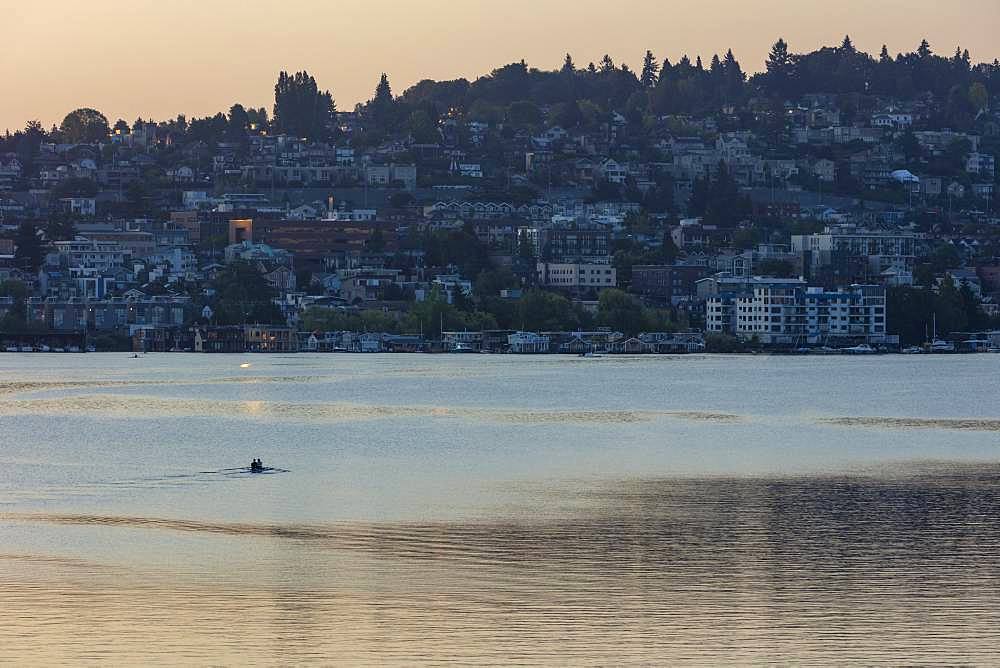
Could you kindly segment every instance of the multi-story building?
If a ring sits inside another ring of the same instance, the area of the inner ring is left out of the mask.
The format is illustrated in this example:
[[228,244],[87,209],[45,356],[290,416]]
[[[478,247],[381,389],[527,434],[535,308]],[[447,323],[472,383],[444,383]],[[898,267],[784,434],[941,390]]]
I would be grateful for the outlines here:
[[965,168],[966,172],[972,174],[991,179],[995,177],[995,160],[993,155],[976,152],[972,152],[967,155]]
[[548,287],[570,290],[597,290],[613,288],[617,285],[617,276],[615,268],[609,264],[567,263],[556,263],[538,262],[537,267],[537,273],[539,284]]
[[891,268],[912,271],[917,255],[917,247],[920,237],[914,233],[871,231],[845,225],[829,227],[821,234],[803,235],[791,235],[791,252],[805,254],[804,265],[814,270],[833,265],[840,261],[854,259],[866,259],[869,271],[876,275]]
[[711,297],[706,304],[706,328],[708,332],[731,333],[743,339],[755,338],[765,344],[816,344],[831,340],[861,340],[877,343],[885,342],[889,339],[887,332],[885,287],[876,285],[853,285],[848,289],[827,291],[822,288],[772,284],[754,286],[752,292],[738,294],[728,293]]
[[84,267],[101,271],[110,271],[124,266],[131,258],[131,252],[116,242],[98,241],[82,237],[78,237],[71,241],[57,241],[52,244],[58,252],[67,257],[71,266]]
[[631,291],[655,302],[669,304],[696,298],[696,282],[707,274],[707,268],[703,266],[691,265],[635,265],[632,271]]
[[390,164],[388,165],[368,165],[365,174],[366,182],[372,186],[390,186],[397,183],[407,190],[415,190],[417,181],[417,169],[415,165],[402,165]]
[[549,228],[540,230],[536,238],[539,246],[536,250],[539,258],[556,262],[592,262],[603,263],[608,261],[611,245],[612,233],[606,228]]

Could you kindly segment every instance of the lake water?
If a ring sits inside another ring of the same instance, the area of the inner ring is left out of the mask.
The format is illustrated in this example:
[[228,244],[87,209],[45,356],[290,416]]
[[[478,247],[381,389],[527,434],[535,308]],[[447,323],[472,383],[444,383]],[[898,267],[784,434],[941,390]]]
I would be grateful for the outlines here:
[[[0,354],[0,664],[442,664],[673,665],[996,664],[1000,658],[1000,355],[847,357],[689,356],[670,357],[360,356],[64,355]],[[254,476],[237,470],[255,457],[285,472]]]

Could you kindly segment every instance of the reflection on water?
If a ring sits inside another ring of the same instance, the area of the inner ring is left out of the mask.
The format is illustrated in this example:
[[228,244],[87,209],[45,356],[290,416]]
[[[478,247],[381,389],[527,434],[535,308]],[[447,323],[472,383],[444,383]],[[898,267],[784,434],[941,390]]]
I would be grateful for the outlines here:
[[243,662],[246,638],[254,638],[253,661],[282,664],[311,661],[415,663],[696,664],[779,662],[787,665],[955,663],[991,663],[1000,637],[1000,470],[996,467],[937,467],[926,464],[923,472],[887,478],[872,476],[753,479],[659,479],[564,487],[549,493],[551,503],[571,495],[578,512],[559,520],[533,520],[530,506],[498,522],[301,525],[231,523],[157,518],[54,514],[7,514],[0,521],[15,526],[75,525],[128,533],[129,540],[141,540],[148,532],[190,534],[248,558],[236,574],[209,558],[189,572],[108,573],[108,565],[35,561],[29,556],[6,555],[6,564],[20,563],[12,573],[1,576],[4,656],[13,660],[55,660]]
[[[230,356],[150,355],[139,360],[109,356],[1,356],[0,365],[0,664],[316,664],[789,665],[995,664],[1000,629],[1000,475],[995,392],[1000,356],[837,358],[691,357],[515,359],[509,356]],[[257,477],[233,469],[255,456],[290,472]]]
[[144,396],[84,395],[56,399],[10,400],[0,402],[0,407],[9,414],[108,415],[143,417],[167,416],[176,417],[262,418],[272,420],[333,422],[381,419],[385,418],[448,417],[491,422],[535,424],[556,423],[627,423],[648,421],[662,417],[707,421],[734,422],[740,419],[734,415],[702,411],[564,410],[505,410],[456,407],[410,405],[383,406],[339,403],[314,404],[254,401],[223,401],[168,399]]

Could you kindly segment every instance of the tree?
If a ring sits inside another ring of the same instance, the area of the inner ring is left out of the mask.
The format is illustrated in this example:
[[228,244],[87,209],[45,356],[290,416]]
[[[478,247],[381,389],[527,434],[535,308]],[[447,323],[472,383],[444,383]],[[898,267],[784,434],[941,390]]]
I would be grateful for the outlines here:
[[274,120],[279,131],[316,140],[325,140],[329,134],[328,126],[336,110],[334,101],[329,91],[321,91],[314,78],[304,71],[290,75],[282,70],[279,75],[275,88]]
[[605,54],[602,59],[600,65],[600,72],[603,74],[607,74],[615,71],[616,67],[610,55]]
[[969,101],[976,112],[981,111],[987,107],[989,103],[989,93],[985,86],[980,82],[974,82],[970,87],[968,97]]
[[12,303],[5,316],[0,319],[0,331],[22,330],[25,326],[27,289],[23,282],[12,280],[0,281],[0,297],[12,297]]
[[517,316],[520,322],[514,323],[516,327],[532,331],[564,331],[576,329],[580,321],[579,314],[575,311],[571,302],[563,296],[554,293],[541,290],[531,290],[519,301]]
[[215,292],[214,319],[218,324],[230,325],[250,323],[265,323],[274,324],[284,322],[280,311],[272,301],[276,293],[263,276],[255,264],[243,261],[237,261],[229,264],[224,270],[220,271],[213,284]]
[[574,74],[576,70],[572,57],[568,52],[565,57],[563,65],[560,71],[564,74]]
[[630,336],[640,333],[645,328],[644,310],[642,304],[632,296],[620,289],[607,289],[600,292],[598,300],[598,322],[602,325]]
[[771,51],[765,64],[766,68],[766,80],[767,86],[772,95],[779,97],[785,97],[789,96],[793,66],[793,62],[789,53],[787,43],[780,37],[772,47]]
[[19,270],[31,273],[37,272],[42,263],[44,256],[44,249],[38,233],[38,229],[33,223],[25,222],[19,226],[14,239],[15,247],[15,264]]
[[395,103],[392,93],[390,84],[386,73],[382,73],[373,98],[369,104],[368,110],[372,118],[379,126],[384,127],[391,121]]
[[250,122],[249,114],[243,106],[237,103],[231,107],[228,115],[229,129],[229,133],[232,138],[238,139],[242,139],[246,130],[249,126]]
[[526,101],[518,101],[511,104],[507,113],[507,118],[510,123],[515,126],[540,126],[544,119],[544,116],[540,108],[532,102]]
[[941,281],[934,304],[939,332],[947,333],[965,330],[968,324],[966,307],[961,293],[952,276],[948,273]]
[[420,143],[433,143],[438,142],[441,138],[437,125],[427,112],[421,108],[411,113],[407,123],[410,134],[415,142]]
[[99,112],[90,108],[79,108],[66,115],[61,124],[60,129],[67,143],[95,143],[107,139],[110,132],[107,118]]
[[643,66],[641,71],[640,82],[644,88],[652,88],[656,85],[658,78],[659,66],[652,52],[647,49],[643,62]]

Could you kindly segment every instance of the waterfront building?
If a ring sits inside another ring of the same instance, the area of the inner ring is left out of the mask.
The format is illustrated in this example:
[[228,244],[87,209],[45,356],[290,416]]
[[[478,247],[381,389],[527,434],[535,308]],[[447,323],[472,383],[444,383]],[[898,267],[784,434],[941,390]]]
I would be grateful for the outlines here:
[[878,285],[853,285],[848,289],[829,291],[822,288],[788,284],[756,284],[750,292],[719,294],[708,299],[706,305],[706,330],[711,333],[731,333],[744,340],[756,339],[765,344],[818,344],[831,339],[860,339],[875,343],[891,343],[887,328],[885,287]]
[[549,337],[530,332],[516,332],[508,336],[509,352],[517,354],[530,354],[549,353],[550,341]]

